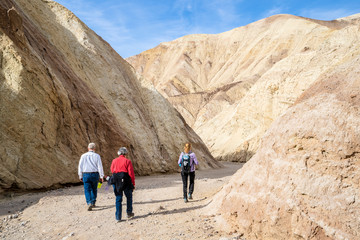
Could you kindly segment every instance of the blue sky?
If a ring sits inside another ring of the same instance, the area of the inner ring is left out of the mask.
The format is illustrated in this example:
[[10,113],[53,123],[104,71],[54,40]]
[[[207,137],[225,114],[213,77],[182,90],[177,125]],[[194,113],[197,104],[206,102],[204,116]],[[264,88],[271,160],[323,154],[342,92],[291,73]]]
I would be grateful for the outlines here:
[[214,34],[224,32],[276,14],[289,14],[323,20],[330,20],[355,14],[360,12],[360,0],[304,0],[300,1],[290,0],[55,0],[70,10],[86,24],[106,41],[124,58],[141,53],[141,52],[154,47],[162,42],[166,42],[190,34],[199,33]]

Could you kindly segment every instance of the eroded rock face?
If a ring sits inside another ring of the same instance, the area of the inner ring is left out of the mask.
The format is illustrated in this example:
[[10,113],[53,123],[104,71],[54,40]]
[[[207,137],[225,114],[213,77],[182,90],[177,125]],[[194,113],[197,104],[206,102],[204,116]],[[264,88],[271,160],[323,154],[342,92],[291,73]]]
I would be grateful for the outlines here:
[[105,171],[109,173],[110,164],[120,146],[126,146],[129,150],[136,174],[145,174],[178,171],[177,160],[185,142],[190,141],[201,162],[200,166],[205,168],[218,166],[201,140],[185,122],[178,112],[148,83],[142,82],[136,77],[129,64],[120,57],[111,47],[64,7],[52,1],[2,0],[0,4],[0,126],[0,192],[9,189],[27,189],[40,188],[77,181],[77,167],[80,156],[85,151],[89,142],[97,142],[99,152],[102,157]]
[[171,42],[163,43],[156,47],[126,60],[134,66],[137,72],[141,74],[153,84],[177,109],[205,142],[216,159],[232,161],[247,161],[258,149],[260,139],[274,120],[283,114],[297,99],[309,87],[342,63],[352,61],[356,56],[356,51],[360,48],[359,33],[359,16],[329,21],[321,21],[287,15],[278,15],[217,35],[191,35],[183,37]]
[[279,118],[272,125],[263,138],[259,150],[249,162],[233,176],[231,180],[216,197],[204,212],[209,211],[217,215],[218,223],[229,231],[237,230],[238,233],[244,233],[247,239],[360,239],[360,161],[360,80],[359,76],[360,64],[360,50],[353,52],[356,57],[348,62],[341,64],[332,70],[318,82],[305,91],[298,101]]

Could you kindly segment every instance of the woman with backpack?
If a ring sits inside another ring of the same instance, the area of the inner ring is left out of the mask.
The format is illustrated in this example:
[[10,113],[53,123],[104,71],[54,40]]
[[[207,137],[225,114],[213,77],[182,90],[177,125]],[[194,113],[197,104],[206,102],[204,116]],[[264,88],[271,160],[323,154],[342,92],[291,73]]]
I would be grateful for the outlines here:
[[[186,143],[184,147],[184,152],[181,152],[178,162],[178,163],[181,168],[181,173],[183,184],[183,189],[184,203],[188,202],[188,199],[192,199],[192,195],[194,190],[195,170],[195,165],[199,165],[195,154],[191,150],[191,145],[190,143]],[[188,177],[190,176],[189,193],[187,194]]]
[[125,194],[127,201],[127,207],[126,211],[127,213],[127,217],[130,218],[134,217],[133,208],[132,197],[133,191],[135,188],[135,176],[133,166],[131,160],[127,159],[126,157],[128,153],[127,149],[125,147],[121,147],[118,151],[119,157],[113,160],[111,166],[111,171],[113,174],[109,181],[110,184],[113,184],[114,193],[116,197],[116,210],[115,215],[117,222],[120,222],[122,218],[122,202],[123,194]]

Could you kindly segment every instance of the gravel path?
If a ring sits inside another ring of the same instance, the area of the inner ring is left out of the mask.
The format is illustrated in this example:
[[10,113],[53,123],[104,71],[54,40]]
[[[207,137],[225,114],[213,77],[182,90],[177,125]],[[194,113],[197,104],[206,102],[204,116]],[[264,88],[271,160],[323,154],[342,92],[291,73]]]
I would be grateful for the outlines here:
[[[134,192],[133,198],[134,218],[117,223],[115,219],[115,198],[111,186],[107,190],[105,183],[98,193],[97,207],[92,211],[87,211],[83,190],[83,186],[78,186],[37,193],[30,193],[18,196],[9,196],[0,200],[0,239],[174,239],[242,239],[235,233],[228,233],[215,228],[214,216],[208,216],[201,209],[208,204],[212,198],[242,165],[237,163],[224,163],[224,168],[196,171],[194,199],[184,204],[182,197],[182,184],[180,174],[138,177],[136,179],[137,188]],[[126,216],[125,212],[126,206],[123,199],[123,216]]]

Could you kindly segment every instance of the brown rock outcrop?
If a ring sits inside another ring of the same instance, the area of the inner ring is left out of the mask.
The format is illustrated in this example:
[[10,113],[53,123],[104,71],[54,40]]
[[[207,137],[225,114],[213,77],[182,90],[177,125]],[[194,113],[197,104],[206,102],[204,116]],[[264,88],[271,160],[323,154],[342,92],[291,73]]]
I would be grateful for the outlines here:
[[352,52],[348,60],[332,69],[317,82],[310,87],[297,101],[294,106],[288,109],[280,118],[275,121],[262,139],[260,148],[251,160],[233,176],[231,180],[217,195],[213,201],[205,210],[217,215],[217,222],[229,231],[235,231],[245,234],[246,239],[360,239],[360,127],[360,49]]
[[200,166],[205,168],[218,166],[201,140],[185,122],[178,112],[150,85],[137,79],[131,67],[105,42],[69,11],[54,1],[38,0],[31,1],[23,0],[1,0],[0,5],[0,158],[0,192],[9,189],[28,189],[49,187],[58,184],[77,182],[77,166],[80,156],[86,149],[88,142],[96,142],[103,160],[104,168],[108,174],[111,160],[115,157],[117,149],[121,146],[127,146],[137,174],[149,174],[159,172],[177,171],[177,157],[186,141],[191,141],[201,162]]
[[276,15],[224,33],[215,35],[189,35],[167,43],[163,43],[156,47],[126,60],[135,67],[136,71],[152,82],[155,86],[178,110],[204,141],[214,156],[220,160],[239,161],[247,161],[258,149],[260,139],[274,120],[283,114],[309,86],[318,81],[342,63],[352,61],[357,55],[355,54],[360,47],[359,34],[359,15],[332,21],[321,21],[288,15]]

